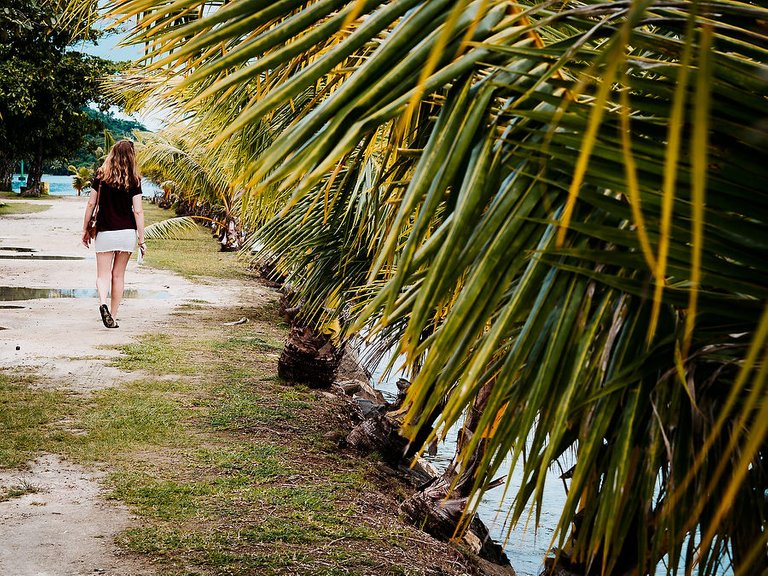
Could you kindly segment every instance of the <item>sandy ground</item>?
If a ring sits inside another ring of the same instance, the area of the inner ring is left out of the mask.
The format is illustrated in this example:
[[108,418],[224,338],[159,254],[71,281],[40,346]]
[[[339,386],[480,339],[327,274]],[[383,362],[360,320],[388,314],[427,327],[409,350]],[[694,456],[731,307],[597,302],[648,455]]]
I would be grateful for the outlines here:
[[35,492],[0,503],[0,573],[9,576],[89,575],[134,576],[153,574],[151,568],[132,556],[123,555],[116,547],[113,540],[115,534],[130,526],[133,520],[126,509],[115,504],[103,502],[98,479],[100,475],[63,461],[56,455],[47,455],[36,460],[28,471],[0,473],[0,486],[30,485]]
[[[50,200],[51,208],[41,213],[0,217],[0,369],[33,373],[44,378],[46,385],[84,392],[114,385],[126,379],[126,374],[105,364],[118,352],[101,347],[127,343],[141,334],[172,329],[172,311],[182,304],[192,302],[220,306],[259,299],[261,287],[234,281],[212,284],[194,283],[170,272],[139,266],[133,258],[126,273],[126,290],[137,290],[139,297],[125,299],[120,310],[120,329],[106,329],[100,321],[97,299],[89,294],[95,289],[95,254],[81,245],[79,236],[86,199],[74,197]],[[30,470],[0,473],[0,488],[18,485],[22,480],[40,491],[0,503],[0,576],[73,576],[100,574],[126,576],[152,573],[150,568],[118,553],[113,541],[115,535],[133,522],[128,511],[102,498],[97,474],[69,463],[52,454],[30,463]],[[14,300],[17,288],[61,289],[85,296]],[[72,260],[46,260],[40,256],[78,257]],[[31,249],[35,252],[19,252],[8,248]]]

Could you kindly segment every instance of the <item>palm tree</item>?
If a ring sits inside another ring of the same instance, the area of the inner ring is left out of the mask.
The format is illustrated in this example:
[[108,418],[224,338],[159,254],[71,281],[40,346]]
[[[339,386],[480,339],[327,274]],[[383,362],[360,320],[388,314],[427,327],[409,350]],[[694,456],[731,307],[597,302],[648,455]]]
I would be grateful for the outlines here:
[[546,471],[566,453],[576,453],[550,565],[582,574],[652,573],[663,558],[669,570],[716,574],[722,558],[730,558],[739,574],[766,571],[766,472],[768,315],[766,155],[768,10],[756,2],[553,1],[329,0],[310,2],[113,0],[113,14],[139,18],[132,40],[149,44],[149,71],[142,95],[175,100],[180,115],[205,114],[208,151],[227,146],[242,190],[243,215],[269,213],[256,198],[278,207],[257,238],[291,279],[310,316],[324,322],[345,314],[348,334],[364,328],[404,354],[414,374],[403,433],[410,438],[442,437],[483,395],[482,410],[457,459],[470,473],[467,518],[506,460],[522,462],[524,479],[509,515],[514,524],[532,501],[538,520]]
[[89,189],[91,183],[92,173],[91,169],[85,166],[78,168],[73,165],[69,165],[68,169],[73,175],[73,188],[77,191],[77,195],[80,196],[83,189]]
[[167,129],[159,134],[147,133],[138,133],[137,160],[143,172],[154,176],[179,195],[180,202],[184,204],[182,211],[188,216],[195,216],[212,224],[214,235],[218,237],[224,250],[232,250],[240,248],[242,241],[238,204],[239,192],[232,180],[232,173],[216,161],[215,157],[206,153],[205,146],[191,136],[187,128]]

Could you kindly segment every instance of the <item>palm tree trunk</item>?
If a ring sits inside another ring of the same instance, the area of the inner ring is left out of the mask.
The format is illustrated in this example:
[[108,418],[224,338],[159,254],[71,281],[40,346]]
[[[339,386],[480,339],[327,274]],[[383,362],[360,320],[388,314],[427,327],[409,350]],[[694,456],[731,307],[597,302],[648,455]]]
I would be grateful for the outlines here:
[[220,240],[221,244],[221,251],[229,252],[239,250],[241,246],[241,232],[237,217],[231,216],[227,216],[224,227],[220,232],[221,236]]
[[409,521],[439,539],[449,541],[460,535],[464,544],[469,546],[478,556],[495,564],[509,567],[509,561],[501,547],[491,539],[488,530],[476,515],[460,529],[469,496],[471,494],[477,466],[485,449],[486,441],[481,440],[472,458],[460,467],[458,457],[474,434],[478,434],[478,425],[493,386],[493,380],[481,388],[466,419],[465,424],[458,436],[455,457],[444,473],[431,484],[412,496],[401,505],[401,510]]
[[278,362],[278,375],[283,379],[317,388],[329,387],[333,383],[344,351],[337,348],[328,335],[319,332],[310,327],[295,323],[290,332]]

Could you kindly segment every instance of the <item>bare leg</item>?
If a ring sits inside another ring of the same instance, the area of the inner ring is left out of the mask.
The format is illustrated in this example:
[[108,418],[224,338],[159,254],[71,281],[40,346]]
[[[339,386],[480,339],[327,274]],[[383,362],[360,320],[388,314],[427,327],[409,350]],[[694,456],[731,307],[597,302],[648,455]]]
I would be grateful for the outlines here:
[[113,263],[115,252],[96,252],[97,266],[97,279],[96,283],[99,300],[101,305],[106,304],[107,302],[107,296],[110,288]]
[[110,307],[113,318],[117,319],[119,306],[122,299],[124,288],[125,271],[131,255],[131,252],[116,252],[111,273],[111,305]]

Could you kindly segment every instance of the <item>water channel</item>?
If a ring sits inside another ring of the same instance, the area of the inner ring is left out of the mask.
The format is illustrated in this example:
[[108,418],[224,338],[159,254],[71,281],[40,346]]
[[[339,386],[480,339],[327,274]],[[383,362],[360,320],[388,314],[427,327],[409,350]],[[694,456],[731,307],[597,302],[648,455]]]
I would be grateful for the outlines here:
[[[98,296],[96,289],[70,288],[40,288],[18,287],[0,286],[0,302],[22,301],[38,299],[59,298],[85,298],[96,299]],[[123,298],[160,299],[165,299],[169,298],[169,292],[157,290],[133,289],[129,288],[124,291]],[[23,306],[7,305],[2,305],[0,308],[24,308]]]

